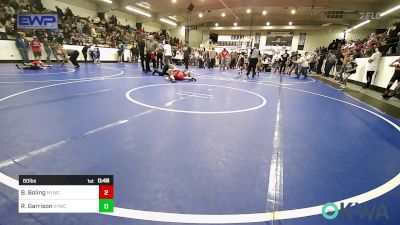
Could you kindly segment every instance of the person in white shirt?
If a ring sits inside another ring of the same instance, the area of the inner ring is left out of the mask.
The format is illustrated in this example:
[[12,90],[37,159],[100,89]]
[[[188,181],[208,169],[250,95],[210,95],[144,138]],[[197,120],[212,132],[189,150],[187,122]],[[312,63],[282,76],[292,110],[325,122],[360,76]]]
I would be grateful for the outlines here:
[[179,49],[176,53],[175,58],[179,60],[183,60],[183,55]]
[[165,41],[165,45],[163,46],[164,50],[164,60],[165,64],[171,64],[172,62],[172,48],[168,41]]
[[281,53],[277,52],[273,55],[272,62],[273,72],[274,74],[278,69],[279,71],[280,63],[280,54]]
[[309,64],[307,60],[308,52],[306,52],[304,56],[301,56],[299,60],[297,60],[298,65],[300,66],[300,70],[299,75],[294,78],[298,78],[302,75],[303,75],[305,80],[307,77],[309,66]]
[[368,60],[366,77],[367,77],[367,82],[363,87],[363,89],[365,89],[369,88],[372,81],[372,78],[373,76],[376,72],[378,68],[379,62],[382,55],[378,47],[375,47],[375,52]]

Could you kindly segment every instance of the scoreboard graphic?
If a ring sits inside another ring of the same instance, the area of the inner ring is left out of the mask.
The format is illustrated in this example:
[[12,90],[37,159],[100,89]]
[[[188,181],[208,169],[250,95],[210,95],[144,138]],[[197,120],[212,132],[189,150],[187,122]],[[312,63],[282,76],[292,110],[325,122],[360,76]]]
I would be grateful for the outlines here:
[[19,175],[19,212],[22,213],[113,213],[114,209],[114,184],[112,175]]

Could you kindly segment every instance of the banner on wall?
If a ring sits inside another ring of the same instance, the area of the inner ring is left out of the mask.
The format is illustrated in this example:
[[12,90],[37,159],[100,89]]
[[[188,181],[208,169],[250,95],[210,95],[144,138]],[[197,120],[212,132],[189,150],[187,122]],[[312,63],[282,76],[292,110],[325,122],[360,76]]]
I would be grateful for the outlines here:
[[18,14],[17,19],[17,28],[20,29],[57,29],[58,27],[58,18],[56,14]]
[[290,47],[292,45],[293,33],[294,32],[270,32],[267,34],[266,41],[266,45],[269,46],[286,46]]

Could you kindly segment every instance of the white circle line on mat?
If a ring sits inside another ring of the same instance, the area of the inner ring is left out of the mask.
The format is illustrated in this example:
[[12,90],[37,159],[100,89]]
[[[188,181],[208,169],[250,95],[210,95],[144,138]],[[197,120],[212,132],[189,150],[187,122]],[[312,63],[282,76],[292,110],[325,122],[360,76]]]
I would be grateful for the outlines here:
[[125,96],[130,101],[141,106],[159,110],[179,113],[200,114],[228,114],[246,112],[256,110],[261,108],[265,106],[267,102],[267,100],[262,96],[256,93],[249,91],[237,88],[222,86],[217,85],[201,84],[191,84],[194,86],[204,86],[222,88],[234,90],[243,92],[248,93],[257,97],[261,99],[261,104],[257,105],[257,106],[245,109],[234,110],[220,111],[199,111],[181,110],[173,109],[162,107],[155,106],[143,103],[139,101],[132,98],[131,95],[133,92],[138,90],[151,87],[168,86],[178,86],[175,84],[157,84],[153,85],[148,85],[135,88],[128,91]]

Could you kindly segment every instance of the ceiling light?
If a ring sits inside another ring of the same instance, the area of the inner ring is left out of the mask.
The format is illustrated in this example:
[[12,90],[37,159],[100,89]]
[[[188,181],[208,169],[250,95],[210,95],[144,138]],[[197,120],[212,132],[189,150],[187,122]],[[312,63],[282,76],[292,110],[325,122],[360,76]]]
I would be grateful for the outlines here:
[[151,17],[151,14],[140,9],[130,6],[126,6],[126,9],[133,12],[140,14],[147,17]]
[[344,32],[348,33],[355,29],[356,29],[369,23],[370,23],[370,20],[366,20],[368,21],[365,21],[347,30]]
[[176,0],[172,0],[172,3],[176,3],[178,1]]
[[381,17],[385,16],[399,9],[400,9],[400,5],[397,6],[392,8],[380,14]]
[[238,25],[236,21],[234,24],[234,26],[237,26]]
[[289,25],[292,26],[293,24],[293,22],[289,22]]
[[225,13],[221,13],[221,16],[224,17],[225,17],[226,14]]
[[215,23],[215,26],[218,27],[220,25],[217,23]]
[[140,7],[145,9],[150,10],[151,6],[148,2],[142,1],[139,2],[135,4]]
[[251,13],[251,9],[247,9],[246,11],[249,15]]
[[291,12],[291,14],[296,14],[296,10],[294,9],[292,9]]
[[199,13],[199,17],[202,18],[203,17],[203,13]]
[[168,18],[172,20],[177,21],[176,15],[171,15],[173,16],[168,16]]
[[267,22],[266,25],[269,26],[270,26],[270,22]]
[[177,26],[177,23],[174,22],[170,20],[164,18],[160,18],[160,21],[168,24],[173,26]]
[[267,13],[267,11],[265,10],[261,13],[264,15],[268,14]]

